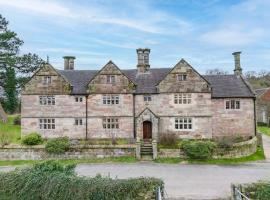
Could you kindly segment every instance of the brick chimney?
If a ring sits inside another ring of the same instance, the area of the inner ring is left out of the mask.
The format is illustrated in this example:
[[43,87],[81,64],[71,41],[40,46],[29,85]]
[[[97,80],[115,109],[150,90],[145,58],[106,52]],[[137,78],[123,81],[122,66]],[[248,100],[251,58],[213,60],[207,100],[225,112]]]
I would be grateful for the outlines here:
[[63,57],[64,59],[64,70],[74,70],[74,60],[77,59],[73,56],[65,56]]
[[144,73],[148,72],[150,67],[149,60],[150,49],[146,48],[142,49],[143,48],[140,48],[138,49],[137,50],[138,61],[137,66],[138,73]]
[[242,70],[240,62],[240,56],[241,52],[235,52],[231,54],[234,56],[235,65],[234,74],[238,76],[242,75]]

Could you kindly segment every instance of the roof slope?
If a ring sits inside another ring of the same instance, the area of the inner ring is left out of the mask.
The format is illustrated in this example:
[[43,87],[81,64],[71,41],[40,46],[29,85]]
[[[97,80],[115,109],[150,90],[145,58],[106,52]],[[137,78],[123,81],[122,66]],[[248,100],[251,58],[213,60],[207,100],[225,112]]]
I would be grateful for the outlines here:
[[270,88],[262,88],[254,90],[257,96],[258,95],[259,96],[263,94],[268,90],[270,89]]
[[[254,95],[248,86],[242,78],[235,75],[202,75],[211,85],[212,89],[212,98],[238,97],[254,97]],[[137,69],[120,70],[128,77],[137,85],[136,90],[136,94],[149,93],[157,93],[156,85],[162,80],[164,79],[171,69],[172,68],[150,68],[149,73],[141,74],[137,74]],[[72,94],[86,94],[87,85],[90,80],[100,71],[98,70],[58,70],[59,73],[67,78],[73,86]]]

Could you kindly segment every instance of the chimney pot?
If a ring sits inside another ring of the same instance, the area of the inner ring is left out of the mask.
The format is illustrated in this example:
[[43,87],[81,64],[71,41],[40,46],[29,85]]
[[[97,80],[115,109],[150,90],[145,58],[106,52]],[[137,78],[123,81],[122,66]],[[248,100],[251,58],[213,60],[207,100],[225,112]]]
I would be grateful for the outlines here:
[[241,52],[240,51],[238,52],[233,52],[232,54],[234,57],[235,65],[234,74],[238,76],[242,75],[242,70],[240,60],[240,56]]
[[65,56],[63,57],[64,59],[64,70],[74,70],[74,60],[77,58],[73,56]]

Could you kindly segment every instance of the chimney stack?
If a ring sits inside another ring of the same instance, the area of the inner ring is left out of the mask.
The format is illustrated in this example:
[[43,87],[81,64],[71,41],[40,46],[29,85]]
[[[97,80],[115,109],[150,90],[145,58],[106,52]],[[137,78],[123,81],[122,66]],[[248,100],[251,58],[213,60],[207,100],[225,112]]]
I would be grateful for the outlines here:
[[74,70],[74,60],[77,59],[73,56],[65,56],[63,57],[64,59],[64,70]]
[[143,48],[138,48],[140,49],[137,49],[138,62],[137,67],[138,73],[144,73],[148,72],[150,67],[149,60],[150,49],[146,48],[142,49]]
[[234,56],[235,65],[234,74],[238,76],[242,75],[242,70],[240,62],[240,56],[241,52],[235,52],[231,54]]

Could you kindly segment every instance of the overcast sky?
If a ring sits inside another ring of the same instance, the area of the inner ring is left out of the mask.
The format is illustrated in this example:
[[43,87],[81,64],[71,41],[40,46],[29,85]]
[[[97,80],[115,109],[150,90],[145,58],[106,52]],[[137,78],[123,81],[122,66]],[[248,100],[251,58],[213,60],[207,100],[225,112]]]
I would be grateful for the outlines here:
[[51,64],[58,69],[63,68],[63,56],[68,55],[76,56],[75,65],[76,69],[99,69],[110,60],[123,69],[136,67],[136,48],[142,48],[147,47],[151,49],[150,58],[151,67],[173,67],[182,57],[201,73],[212,68],[220,68],[226,71],[232,72],[234,67],[232,52],[242,50],[241,59],[243,71],[251,71],[270,70],[270,0],[247,0],[243,1],[231,0],[138,0],[95,0],[91,1],[73,0],[0,0],[0,12],[10,23],[10,29],[16,32],[24,42],[21,53],[31,52],[36,53],[44,59],[49,55]]

